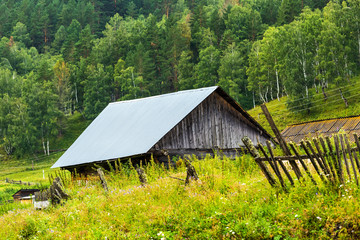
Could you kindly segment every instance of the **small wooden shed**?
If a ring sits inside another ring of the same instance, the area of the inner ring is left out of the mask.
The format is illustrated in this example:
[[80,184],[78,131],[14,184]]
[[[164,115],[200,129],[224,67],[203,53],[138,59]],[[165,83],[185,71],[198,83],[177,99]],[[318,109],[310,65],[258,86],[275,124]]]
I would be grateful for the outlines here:
[[218,86],[184,91],[139,99],[110,103],[87,128],[63,155],[59,159],[51,168],[61,167],[71,171],[76,168],[76,172],[83,172],[95,163],[100,164],[110,160],[129,158],[147,158],[152,155],[159,160],[167,161],[168,157],[181,156],[188,154],[194,154],[199,156],[219,151],[229,156],[234,156],[243,145],[241,140],[242,136],[248,136],[255,144],[259,142],[263,143],[271,137],[258,122],[254,119],[235,101]]
[[12,195],[14,201],[20,201],[22,203],[32,203],[34,197],[36,192],[41,191],[38,189],[20,189],[20,190],[16,192],[16,193]]
[[311,139],[314,137],[324,136],[323,137],[329,136],[330,137],[338,133],[342,130],[349,135],[349,140],[354,141],[353,133],[360,135],[360,116],[350,116],[348,117],[336,118],[320,120],[313,121],[300,123],[288,126],[281,133],[287,142],[292,141],[298,143],[304,139]]

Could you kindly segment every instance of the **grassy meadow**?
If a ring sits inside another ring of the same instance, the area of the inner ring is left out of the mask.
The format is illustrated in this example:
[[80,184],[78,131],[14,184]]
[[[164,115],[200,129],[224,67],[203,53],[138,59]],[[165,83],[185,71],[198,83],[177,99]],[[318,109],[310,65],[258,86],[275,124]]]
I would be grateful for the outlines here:
[[136,170],[125,163],[107,174],[109,193],[104,191],[97,177],[73,181],[66,181],[66,190],[72,198],[59,205],[40,211],[29,207],[25,209],[14,209],[0,216],[0,239],[7,239],[300,239],[331,239],[335,238],[346,239],[355,239],[360,237],[360,197],[359,188],[350,183],[333,187],[320,184],[316,186],[309,181],[298,182],[286,193],[281,190],[270,186],[250,157],[245,155],[234,160],[217,157],[207,157],[203,160],[192,159],[200,179],[184,187],[184,182],[170,177],[185,178],[185,168],[180,159],[178,169],[166,169],[153,162],[144,167],[148,176],[149,184],[143,187],[139,183]]

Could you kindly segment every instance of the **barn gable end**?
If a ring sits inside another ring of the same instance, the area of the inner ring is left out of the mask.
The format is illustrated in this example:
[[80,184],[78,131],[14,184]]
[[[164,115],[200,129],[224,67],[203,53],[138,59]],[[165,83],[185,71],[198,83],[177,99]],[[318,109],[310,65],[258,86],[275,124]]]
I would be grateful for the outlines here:
[[200,104],[178,124],[154,145],[153,150],[186,149],[211,149],[215,148],[224,149],[236,149],[243,145],[241,138],[244,136],[248,136],[253,142],[257,144],[258,138],[263,145],[269,137],[260,129],[251,122],[218,93],[215,91]]

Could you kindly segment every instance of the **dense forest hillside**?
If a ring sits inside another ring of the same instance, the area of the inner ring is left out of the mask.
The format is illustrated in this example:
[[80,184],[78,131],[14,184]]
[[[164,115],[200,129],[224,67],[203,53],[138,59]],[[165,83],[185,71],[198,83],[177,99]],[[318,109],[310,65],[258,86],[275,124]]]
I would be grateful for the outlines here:
[[[77,111],[90,121],[111,101],[137,98],[185,89],[219,85],[248,110],[258,103],[265,102],[288,95],[287,105],[294,111],[310,112],[314,99],[313,94],[321,91],[326,99],[328,86],[333,84],[340,92],[342,87],[351,83],[352,77],[358,74],[360,59],[360,4],[358,0],[336,1],[280,0],[214,1],[201,1],[169,0],[161,1],[139,0],[130,1],[20,0],[0,0],[0,153],[11,155],[36,154],[42,151],[48,155],[54,140],[66,132],[66,117]],[[337,97],[347,98],[356,93],[349,91]],[[296,104],[300,98],[303,104]]]

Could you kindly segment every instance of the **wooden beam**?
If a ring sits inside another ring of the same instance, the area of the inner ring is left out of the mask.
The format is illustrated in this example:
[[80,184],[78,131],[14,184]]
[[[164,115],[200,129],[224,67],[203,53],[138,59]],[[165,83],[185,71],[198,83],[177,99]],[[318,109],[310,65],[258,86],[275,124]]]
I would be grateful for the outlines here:
[[[261,108],[265,116],[271,127],[271,128],[275,135],[278,141],[281,148],[286,156],[291,156],[291,153],[286,143],[276,125],[272,117],[265,104],[261,104]],[[302,176],[301,173],[301,172],[298,166],[294,160],[289,160],[289,162],[297,177],[300,180]]]

